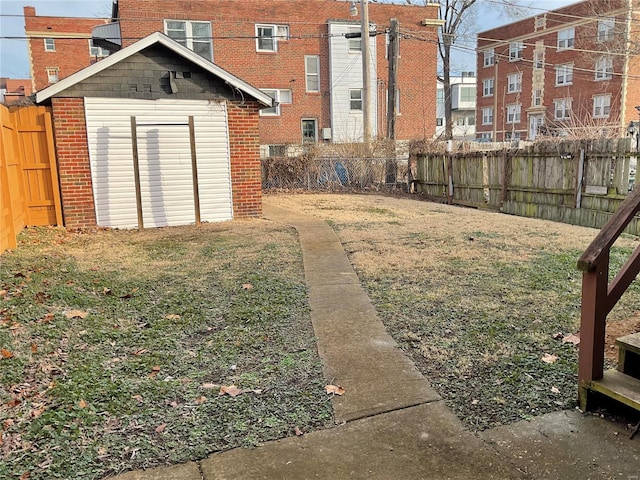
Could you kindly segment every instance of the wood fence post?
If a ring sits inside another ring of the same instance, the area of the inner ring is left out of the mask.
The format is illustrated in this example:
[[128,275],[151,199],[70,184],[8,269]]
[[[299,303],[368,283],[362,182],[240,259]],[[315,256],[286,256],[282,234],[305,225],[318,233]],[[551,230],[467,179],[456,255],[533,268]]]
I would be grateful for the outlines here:
[[583,178],[584,174],[585,152],[584,148],[580,148],[580,152],[576,182],[576,192],[575,196],[576,202],[576,207],[577,209],[581,208],[582,192]]
[[502,186],[501,184],[500,208],[502,209],[504,202],[506,201],[508,190],[507,182],[510,180],[511,174],[511,160],[505,148],[502,153],[503,161],[503,166],[501,180]]
[[63,223],[62,210],[60,189],[59,185],[57,165],[54,140],[51,113],[49,112],[45,112],[43,113],[45,128],[45,133],[47,141],[47,147],[49,160],[52,188],[52,192],[57,225],[62,227]]
[[142,202],[141,193],[138,146],[137,135],[137,125],[135,116],[131,116],[130,119],[132,142],[132,149],[134,173],[135,190],[137,211],[138,227],[139,230],[144,230]]
[[447,191],[448,195],[448,203],[453,204],[454,195],[453,172],[453,157],[450,152],[447,155],[447,181],[448,187]]
[[190,146],[192,169],[192,178],[195,214],[195,224],[199,226],[201,223],[200,200],[199,193],[199,188],[197,166],[196,146],[195,135],[194,117],[189,115],[188,119],[189,129]]

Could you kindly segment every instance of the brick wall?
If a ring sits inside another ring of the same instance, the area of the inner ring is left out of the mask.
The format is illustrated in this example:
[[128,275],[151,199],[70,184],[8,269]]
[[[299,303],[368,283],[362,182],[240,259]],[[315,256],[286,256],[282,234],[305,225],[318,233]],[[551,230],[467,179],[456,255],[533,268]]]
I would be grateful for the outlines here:
[[67,228],[77,228],[96,225],[96,220],[89,157],[84,108],[84,100],[80,98],[52,98],[54,132],[58,165],[59,180],[63,209],[64,223]]
[[[478,34],[476,134],[496,130],[496,141],[504,140],[506,132],[520,132],[522,139],[529,139],[528,115],[545,115],[547,125],[560,129],[578,129],[586,127],[595,131],[602,128],[620,134],[625,120],[621,116],[621,107],[629,99],[622,96],[624,56],[614,55],[613,78],[606,80],[595,80],[595,60],[608,52],[616,42],[596,42],[597,22],[593,20],[596,10],[599,18],[605,17],[606,8],[597,6],[594,1],[578,3],[546,14],[544,21],[545,26],[536,31],[535,16]],[[535,77],[534,54],[537,42],[543,42],[544,64],[541,74],[543,79],[543,105],[539,108],[532,106],[532,91]],[[597,95],[611,95],[611,110],[607,119],[593,119],[593,98]],[[555,99],[570,98],[572,102],[572,118],[565,121],[555,120]],[[558,30],[575,27],[575,48],[557,49]],[[556,65],[573,64],[573,81],[568,85],[556,85]],[[509,62],[509,41],[522,41],[525,47],[522,60]],[[521,121],[515,124],[506,124],[507,105],[521,103]],[[520,92],[509,93],[507,89],[508,75],[522,73],[522,88]],[[483,67],[483,50],[493,47],[498,61],[496,65]],[[628,96],[639,98],[640,79],[629,74]],[[494,107],[494,125],[482,125],[482,107]],[[494,78],[494,96],[483,96],[483,80]],[[619,28],[625,25],[625,10],[615,10],[610,14],[615,16]],[[608,8],[622,6],[621,0],[599,0]],[[618,31],[615,38],[624,38],[625,33]]]
[[228,102],[228,117],[231,165],[231,174],[234,218],[256,217],[262,215],[261,168],[259,154],[259,147],[260,141],[258,125],[259,121],[258,114],[259,104],[253,100],[246,102]]
[[[281,106],[282,115],[278,117],[260,117],[261,144],[297,143],[301,141],[301,118],[317,118],[319,129],[330,126],[330,102],[328,34],[327,21],[343,19],[359,24],[360,17],[349,17],[350,2],[318,0],[206,0],[187,2],[180,0],[119,0],[119,11],[122,36],[126,45],[155,31],[164,31],[164,19],[212,21],[214,62],[240,78],[259,88],[291,89],[294,103]],[[399,76],[401,116],[397,120],[398,139],[429,138],[435,134],[435,105],[437,58],[437,27],[421,25],[423,20],[437,18],[438,6],[426,7],[370,3],[369,8],[370,21],[375,23],[379,31],[389,28],[390,18],[398,18],[402,32],[414,32],[413,38],[402,38],[400,45]],[[255,23],[289,25],[291,40],[278,42],[278,53],[255,52]],[[306,92],[304,55],[320,55],[321,93]],[[378,80],[386,85],[388,77],[385,34],[376,37],[378,55],[377,62]],[[379,91],[379,103],[384,114],[386,93]]]
[[[59,78],[62,79],[98,60],[90,55],[89,41],[93,27],[107,22],[107,19],[93,18],[73,18],[38,16],[34,7],[24,7],[25,30],[28,38],[28,49],[30,60],[33,89],[37,91],[49,85],[46,68],[59,68]],[[54,38],[55,51],[45,51],[44,37]]]

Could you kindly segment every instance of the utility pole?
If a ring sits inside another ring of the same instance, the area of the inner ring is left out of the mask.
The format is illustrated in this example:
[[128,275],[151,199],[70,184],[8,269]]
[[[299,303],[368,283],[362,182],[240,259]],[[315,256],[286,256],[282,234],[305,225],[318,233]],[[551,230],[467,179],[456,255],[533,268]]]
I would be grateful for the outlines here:
[[387,104],[387,138],[392,141],[394,149],[394,158],[386,161],[386,183],[391,183],[395,184],[397,181],[397,162],[395,156],[396,124],[398,91],[397,84],[399,49],[399,21],[393,17],[390,21],[388,55],[388,81]]
[[361,33],[363,81],[362,97],[363,105],[363,141],[368,154],[371,137],[371,129],[370,120],[371,116],[370,87],[370,64],[369,23],[368,0],[361,0]]

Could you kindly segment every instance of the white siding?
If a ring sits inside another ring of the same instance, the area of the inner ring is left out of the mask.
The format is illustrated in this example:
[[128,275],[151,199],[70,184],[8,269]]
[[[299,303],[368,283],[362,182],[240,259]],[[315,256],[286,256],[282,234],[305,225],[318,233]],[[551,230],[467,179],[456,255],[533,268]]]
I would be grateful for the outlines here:
[[226,105],[196,100],[145,100],[102,98],[85,98],[87,128],[94,197],[98,225],[125,228],[138,227],[136,203],[130,116],[136,116],[143,218],[144,227],[174,226],[195,223],[195,218],[188,120],[189,114],[194,117],[200,205],[202,221],[224,221],[232,218],[231,185]]
[[[358,142],[363,141],[363,112],[350,112],[349,89],[363,89],[362,56],[360,52],[354,53],[349,51],[349,40],[342,35],[361,25],[357,23],[351,24],[329,22],[329,38],[331,101],[331,114],[332,140],[337,143]],[[375,135],[377,131],[377,68],[376,37],[370,37],[370,84],[369,99],[371,107],[370,121],[372,134]]]

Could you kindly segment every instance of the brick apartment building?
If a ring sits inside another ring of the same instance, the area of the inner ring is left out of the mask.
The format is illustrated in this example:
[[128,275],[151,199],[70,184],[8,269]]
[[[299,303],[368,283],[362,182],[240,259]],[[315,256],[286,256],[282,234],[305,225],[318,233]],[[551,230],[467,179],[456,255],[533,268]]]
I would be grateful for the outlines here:
[[24,100],[32,94],[32,83],[30,79],[13,79],[4,77],[0,77],[0,103],[3,103],[7,105],[18,103]]
[[[160,31],[272,96],[279,105],[261,111],[259,124],[262,154],[277,154],[287,150],[286,146],[312,142],[342,142],[361,141],[363,135],[361,42],[359,38],[346,39],[344,33],[360,31],[360,16],[350,16],[351,3],[343,0],[207,0],[192,1],[175,0],[117,0],[114,4],[113,23],[94,29],[94,42],[111,49],[123,47],[155,31]],[[383,33],[370,37],[371,66],[370,101],[372,106],[371,131],[376,135],[385,136],[388,74],[387,42],[390,19],[398,19],[401,33],[398,75],[399,103],[396,130],[398,140],[433,137],[435,130],[438,4],[428,2],[427,6],[369,4],[369,20],[373,30]],[[360,11],[360,2],[354,4]]]
[[634,107],[640,105],[640,32],[640,14],[637,0],[592,0],[578,3],[477,34],[477,104],[476,137],[500,141],[521,139],[532,140],[541,135],[557,135],[577,138],[587,136],[625,136],[629,122],[638,120],[638,112]]
[[108,55],[107,51],[93,45],[91,31],[95,26],[106,23],[109,19],[91,18],[73,18],[49,16],[36,16],[36,8],[29,6],[23,8],[25,23],[25,27],[31,70],[32,87],[34,91],[40,90],[57,81],[68,76]]

